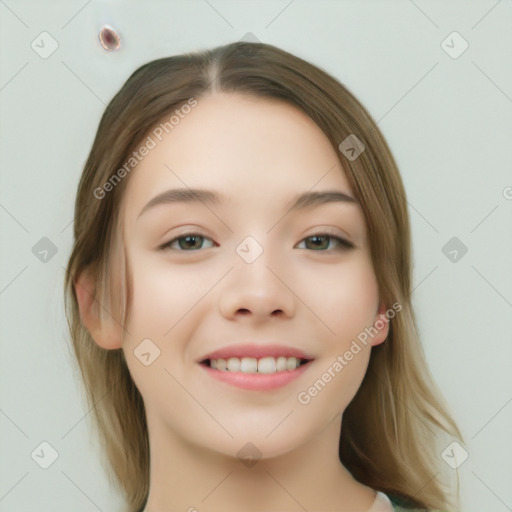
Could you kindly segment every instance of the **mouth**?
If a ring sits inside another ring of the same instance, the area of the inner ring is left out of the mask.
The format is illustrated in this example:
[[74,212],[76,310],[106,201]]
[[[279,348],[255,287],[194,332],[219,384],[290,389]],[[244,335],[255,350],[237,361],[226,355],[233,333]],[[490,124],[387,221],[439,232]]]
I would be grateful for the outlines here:
[[[262,391],[275,389],[285,386],[308,370],[314,360],[312,355],[304,352],[298,348],[279,344],[257,343],[243,343],[227,346],[206,354],[196,361],[205,374],[217,381],[246,390],[257,390]],[[208,387],[211,381],[207,383]]]
[[225,372],[235,372],[235,373],[268,375],[273,374],[293,371],[300,367],[308,364],[312,359],[293,357],[280,356],[278,357],[264,357],[260,358],[250,357],[244,357],[216,358],[218,359],[209,358],[202,360],[199,364],[216,371]]
[[[213,378],[210,382],[219,381],[222,386],[228,386],[246,390],[263,392],[285,387],[294,380],[300,377],[312,364],[315,359],[282,356],[274,357],[267,356],[263,357],[249,357],[207,358],[199,361],[199,366],[207,376]],[[209,381],[206,386],[210,386]]]

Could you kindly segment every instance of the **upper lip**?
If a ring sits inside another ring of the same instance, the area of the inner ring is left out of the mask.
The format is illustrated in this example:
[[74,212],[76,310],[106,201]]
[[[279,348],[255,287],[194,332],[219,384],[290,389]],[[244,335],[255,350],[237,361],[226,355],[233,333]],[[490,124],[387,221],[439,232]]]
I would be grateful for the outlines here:
[[244,357],[261,358],[266,357],[272,357],[276,358],[280,356],[311,360],[312,356],[297,348],[278,344],[263,344],[246,343],[242,344],[235,344],[227,346],[211,352],[201,357],[197,362],[201,362],[208,359],[228,359],[231,357],[243,358]]

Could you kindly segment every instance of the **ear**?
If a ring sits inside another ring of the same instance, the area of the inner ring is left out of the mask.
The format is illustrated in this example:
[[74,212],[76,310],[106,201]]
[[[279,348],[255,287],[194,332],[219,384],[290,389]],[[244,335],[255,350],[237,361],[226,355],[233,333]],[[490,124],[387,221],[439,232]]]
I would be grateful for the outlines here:
[[[106,305],[100,304],[94,297],[94,292],[96,288],[96,276],[86,268],[80,275],[74,283],[79,309],[81,321],[86,328],[98,346],[108,350],[122,348],[123,329],[119,322],[114,318]],[[100,314],[100,310],[104,311]]]
[[387,309],[386,305],[382,302],[381,302],[374,321],[373,328],[377,331],[376,335],[372,337],[371,344],[373,346],[379,345],[385,341],[389,333],[389,319],[386,315],[385,312]]

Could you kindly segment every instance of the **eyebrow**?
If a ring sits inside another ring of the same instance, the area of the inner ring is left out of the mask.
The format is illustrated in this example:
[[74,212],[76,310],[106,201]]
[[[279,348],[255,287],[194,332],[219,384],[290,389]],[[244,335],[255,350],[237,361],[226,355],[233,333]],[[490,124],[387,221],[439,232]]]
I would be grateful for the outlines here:
[[[157,205],[168,204],[201,202],[207,205],[221,205],[227,203],[227,198],[223,194],[211,190],[190,188],[183,188],[179,189],[171,189],[163,192],[152,198],[142,209],[138,216],[138,218],[144,213]],[[329,203],[338,202],[357,205],[358,201],[348,194],[337,190],[328,190],[324,191],[299,193],[287,204],[287,212],[298,210]]]

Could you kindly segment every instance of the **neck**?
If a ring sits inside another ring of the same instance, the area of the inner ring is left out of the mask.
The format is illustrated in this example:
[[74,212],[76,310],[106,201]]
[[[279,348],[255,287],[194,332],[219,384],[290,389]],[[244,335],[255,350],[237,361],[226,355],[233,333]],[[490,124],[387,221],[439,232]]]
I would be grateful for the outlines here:
[[340,462],[338,454],[339,436],[341,429],[341,416],[337,416],[323,431],[312,436],[308,442],[289,452],[270,458],[260,458],[257,450],[246,445],[245,460],[230,456],[193,444],[169,431],[161,422],[148,420],[150,439],[150,489],[145,512],[159,512],[166,510],[222,512],[274,510],[287,511],[302,511],[330,510],[358,512],[367,512],[373,504],[375,494],[373,490],[356,481]]

